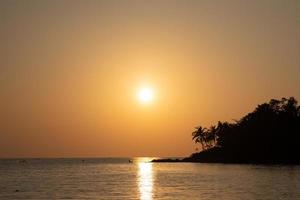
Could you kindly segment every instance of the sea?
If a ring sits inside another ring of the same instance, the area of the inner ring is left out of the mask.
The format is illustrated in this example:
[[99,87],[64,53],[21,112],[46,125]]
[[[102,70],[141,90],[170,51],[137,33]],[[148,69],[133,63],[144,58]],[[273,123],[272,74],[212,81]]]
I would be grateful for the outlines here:
[[300,200],[300,166],[273,165],[225,164],[181,163],[153,163],[149,162],[152,158],[67,158],[45,159],[0,159],[0,199],[79,199],[128,200],[132,199],[149,200],[155,199],[160,200],[168,200],[181,199],[194,200],[194,199],[203,200]]

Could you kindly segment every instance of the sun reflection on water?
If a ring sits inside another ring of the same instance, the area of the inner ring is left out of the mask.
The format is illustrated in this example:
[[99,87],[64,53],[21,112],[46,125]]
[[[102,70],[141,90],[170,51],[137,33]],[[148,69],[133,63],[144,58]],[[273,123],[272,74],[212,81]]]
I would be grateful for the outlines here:
[[138,164],[138,182],[139,186],[140,198],[142,200],[152,200],[153,192],[153,178],[152,163],[149,163],[141,162],[139,163]]

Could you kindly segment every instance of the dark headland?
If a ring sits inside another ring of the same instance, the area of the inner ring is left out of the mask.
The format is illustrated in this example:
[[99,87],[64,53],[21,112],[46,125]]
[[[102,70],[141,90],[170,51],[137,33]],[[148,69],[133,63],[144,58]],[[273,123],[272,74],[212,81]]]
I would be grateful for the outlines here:
[[258,105],[254,111],[246,115],[239,120],[235,120],[233,123],[225,122],[220,122],[208,128],[198,126],[192,134],[192,139],[202,147],[202,151],[194,153],[190,156],[182,159],[160,159],[152,160],[152,162],[191,162],[214,163],[233,163],[266,164],[300,164],[300,108],[295,98],[292,97],[279,100],[273,99],[266,103]]

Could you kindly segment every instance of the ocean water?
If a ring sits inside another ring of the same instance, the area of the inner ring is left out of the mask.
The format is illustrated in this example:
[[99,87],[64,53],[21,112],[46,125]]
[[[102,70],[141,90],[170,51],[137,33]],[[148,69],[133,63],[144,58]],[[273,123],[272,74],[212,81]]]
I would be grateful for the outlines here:
[[143,200],[160,199],[185,199],[214,200],[218,199],[227,200],[234,200],[238,199],[245,200],[272,200],[279,199],[296,200],[300,199],[300,166],[286,166],[222,164],[178,163],[149,163],[150,158],[134,158],[132,163],[128,162],[129,158],[110,158],[72,159],[27,159],[23,161],[19,159],[4,159],[0,160],[0,199],[108,199],[139,199]]

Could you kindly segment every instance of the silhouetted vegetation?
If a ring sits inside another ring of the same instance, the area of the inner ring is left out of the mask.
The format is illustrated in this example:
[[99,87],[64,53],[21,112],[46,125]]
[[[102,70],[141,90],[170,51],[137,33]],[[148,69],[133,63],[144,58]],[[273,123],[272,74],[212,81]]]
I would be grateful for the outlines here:
[[291,97],[289,99],[283,98],[280,100],[272,99],[269,103],[265,103],[257,106],[255,110],[234,123],[224,122],[218,122],[217,125],[206,128],[199,126],[192,134],[193,139],[196,143],[200,143],[202,147],[202,151],[198,153],[194,153],[191,157],[186,159],[197,159],[210,162],[226,162],[249,163],[300,163],[299,155],[300,149],[300,106],[298,106],[295,98]]
[[[268,103],[264,103],[260,105],[252,112],[233,123],[219,121],[217,124],[207,128],[200,126],[192,133],[192,139],[203,147],[201,151],[193,154],[190,157],[180,160],[180,162],[212,162],[233,163],[253,163],[276,164],[300,164],[300,109],[295,98],[291,97],[289,99],[283,98],[280,100],[273,99]],[[179,162],[178,160],[164,159],[166,160],[154,160],[154,162]]]

